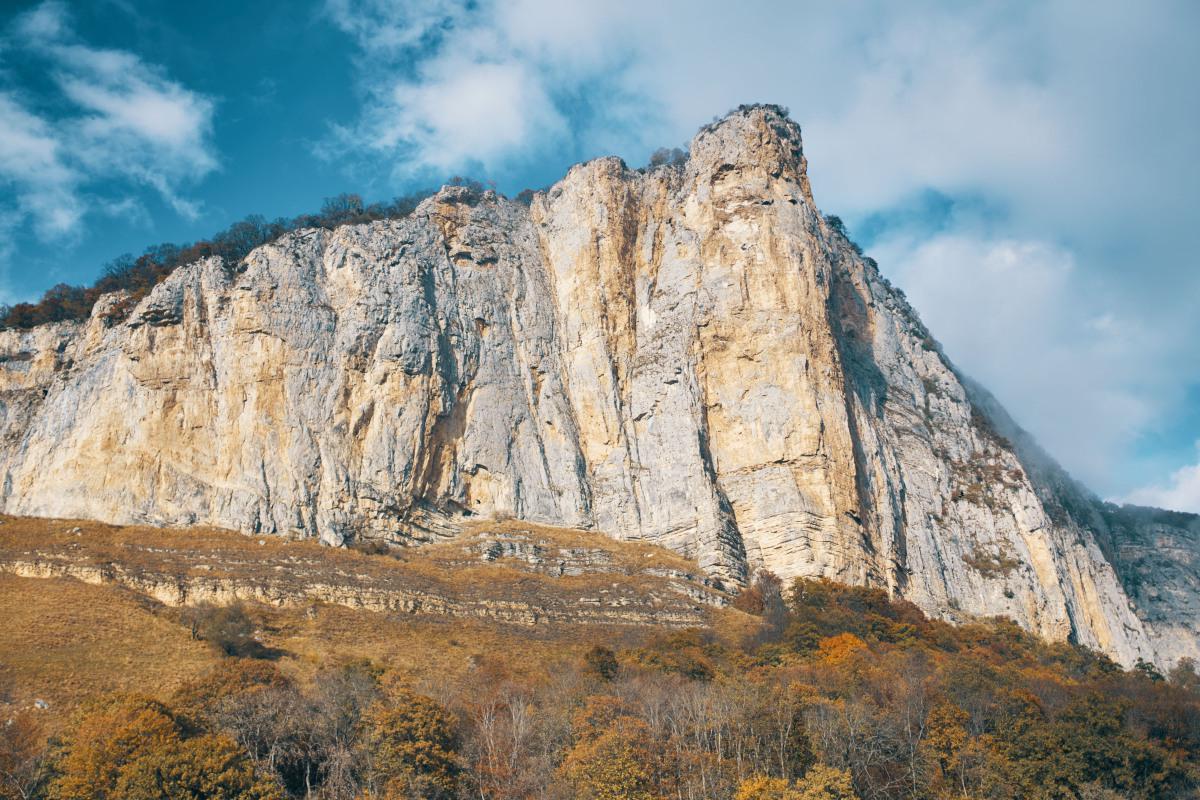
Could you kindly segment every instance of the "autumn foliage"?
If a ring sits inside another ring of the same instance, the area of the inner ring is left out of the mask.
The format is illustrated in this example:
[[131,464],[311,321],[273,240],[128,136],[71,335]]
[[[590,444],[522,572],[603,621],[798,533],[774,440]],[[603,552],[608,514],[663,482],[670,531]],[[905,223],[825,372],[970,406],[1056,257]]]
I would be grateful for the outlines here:
[[319,798],[326,800],[441,798],[588,800],[913,800],[1103,800],[1195,797],[1200,759],[1200,679],[1187,661],[1164,675],[1144,669],[1123,670],[1103,656],[1070,644],[1048,644],[1001,620],[956,627],[928,619],[909,603],[891,601],[880,591],[802,579],[785,590],[770,576],[755,587],[753,615],[732,610],[726,624],[703,630],[662,630],[623,645],[584,645],[568,658],[539,670],[516,669],[501,648],[479,659],[465,673],[414,686],[386,664],[354,662],[325,668],[300,681],[269,661],[227,658],[213,672],[176,690],[165,702],[129,695],[95,699],[66,732],[45,746],[28,714],[0,730],[0,798]]
[[53,764],[55,774],[46,795],[53,800],[196,800],[221,797],[231,800],[274,800],[284,796],[269,778],[257,773],[247,754],[223,733],[192,733],[169,708],[156,701],[135,694],[101,699],[86,708],[60,743]]

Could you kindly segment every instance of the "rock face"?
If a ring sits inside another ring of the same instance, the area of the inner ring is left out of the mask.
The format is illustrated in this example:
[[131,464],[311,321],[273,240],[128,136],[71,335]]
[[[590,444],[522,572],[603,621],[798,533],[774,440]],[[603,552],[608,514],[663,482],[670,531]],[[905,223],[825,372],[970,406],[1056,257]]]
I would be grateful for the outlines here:
[[[687,163],[635,172],[613,157],[581,164],[528,208],[488,193],[447,187],[404,220],[292,233],[231,265],[212,258],[178,270],[124,317],[118,296],[101,301],[89,322],[0,334],[2,507],[7,513],[92,518],[116,523],[205,524],[256,532],[316,536],[333,545],[358,536],[422,543],[455,534],[468,519],[508,516],[664,545],[695,559],[713,576],[736,584],[755,569],[881,586],[946,619],[1002,614],[1051,639],[1071,638],[1130,664],[1140,657],[1165,664],[1198,650],[1196,522],[1113,524],[1114,514],[1044,458],[986,393],[959,375],[903,298],[813,204],[798,127],[773,106],[743,108],[697,134]],[[1129,542],[1171,565],[1145,576]],[[1149,610],[1145,586],[1162,578],[1157,596],[1175,598]],[[1179,544],[1179,558],[1153,544],[1166,539]]]

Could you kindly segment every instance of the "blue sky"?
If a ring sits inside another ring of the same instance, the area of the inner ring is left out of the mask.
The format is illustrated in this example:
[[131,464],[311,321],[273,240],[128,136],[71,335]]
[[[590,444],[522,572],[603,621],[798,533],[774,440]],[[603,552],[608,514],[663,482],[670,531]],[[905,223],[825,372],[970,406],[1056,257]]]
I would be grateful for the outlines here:
[[4,0],[0,5],[0,302],[31,299],[56,282],[89,282],[105,262],[153,243],[199,239],[250,213],[284,217],[317,209],[323,198],[347,190],[380,200],[462,174],[493,182],[505,193],[550,184],[576,161],[614,152],[639,165],[656,146],[682,144],[704,123],[742,102],[780,102],[802,124],[817,204],[845,218],[851,231],[907,294],[956,363],[987,385],[1066,467],[1105,496],[1200,511],[1200,91],[1199,4],[1190,2],[884,3],[520,0],[221,2]]

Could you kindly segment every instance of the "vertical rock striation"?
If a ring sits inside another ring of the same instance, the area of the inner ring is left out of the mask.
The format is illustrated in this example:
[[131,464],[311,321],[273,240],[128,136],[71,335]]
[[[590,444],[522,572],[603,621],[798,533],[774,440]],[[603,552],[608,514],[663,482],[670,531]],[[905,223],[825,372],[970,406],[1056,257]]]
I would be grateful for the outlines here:
[[741,582],[755,569],[881,586],[946,619],[1002,614],[1051,639],[1071,638],[1130,664],[1140,657],[1166,663],[1197,652],[1200,581],[1196,518],[1139,516],[1103,505],[1048,461],[984,391],[958,374],[904,299],[816,208],[807,179],[799,128],[774,106],[745,107],[698,133],[686,164],[635,172],[613,157],[578,165],[528,207],[460,187],[445,188],[405,220],[291,233],[233,265],[212,258],[178,270],[123,318],[119,297],[105,298],[87,322],[0,333],[0,455],[4,512],[83,517],[121,523],[202,524],[313,537],[335,544],[355,536],[421,542],[454,535],[468,518],[509,516],[661,544],[689,556],[724,581]]

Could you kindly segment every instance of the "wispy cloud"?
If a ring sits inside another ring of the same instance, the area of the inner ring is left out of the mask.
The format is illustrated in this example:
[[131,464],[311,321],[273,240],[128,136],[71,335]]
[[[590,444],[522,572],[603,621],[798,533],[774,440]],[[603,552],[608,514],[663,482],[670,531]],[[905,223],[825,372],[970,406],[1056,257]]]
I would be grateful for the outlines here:
[[47,42],[44,49],[55,61],[54,79],[63,93],[83,114],[59,125],[73,145],[73,153],[89,174],[119,174],[153,187],[180,213],[193,218],[196,214],[195,207],[180,196],[178,186],[204,176],[218,166],[209,142],[211,134],[213,103],[173,82],[129,52],[93,49],[82,45]]
[[1109,302],[1088,297],[1089,277],[1072,251],[1046,241],[993,238],[983,232],[972,230],[910,236],[901,233],[878,242],[871,252],[884,264],[960,367],[994,391],[1020,421],[1033,425],[1040,441],[1050,452],[1070,455],[1068,466],[1094,486],[1105,479],[1112,464],[1123,457],[1139,432],[1154,423],[1178,378],[1160,360],[1176,350],[1158,329]]
[[11,185],[16,202],[15,207],[7,210],[7,215],[14,220],[18,213],[32,218],[42,238],[60,236],[74,230],[83,214],[83,204],[77,196],[78,186],[82,179],[80,172],[68,163],[69,156],[61,143],[58,132],[50,122],[26,109],[15,93],[0,91],[0,178]]
[[129,197],[111,197],[123,187],[148,186],[184,217],[195,217],[199,209],[186,195],[186,187],[218,167],[212,140],[213,101],[171,80],[162,69],[128,52],[94,47],[78,39],[65,5],[49,0],[16,18],[2,41],[8,51],[42,66],[59,97],[35,99],[0,86],[0,181],[12,198],[0,214],[10,220],[30,219],[39,238],[48,241],[76,235],[90,210],[111,214],[117,208],[135,209]]
[[[360,84],[366,99],[358,119],[337,126],[318,152],[343,158],[346,152],[393,158],[399,177],[477,168],[488,174],[560,147],[574,145],[583,134],[577,99],[587,86],[603,78],[608,84],[605,114],[614,115],[626,97],[618,85],[624,48],[613,47],[606,28],[617,20],[592,4],[567,2],[556,4],[526,1],[504,4],[461,2],[408,3],[328,1],[325,14],[359,47]],[[613,128],[608,132],[628,138],[638,132]]]

